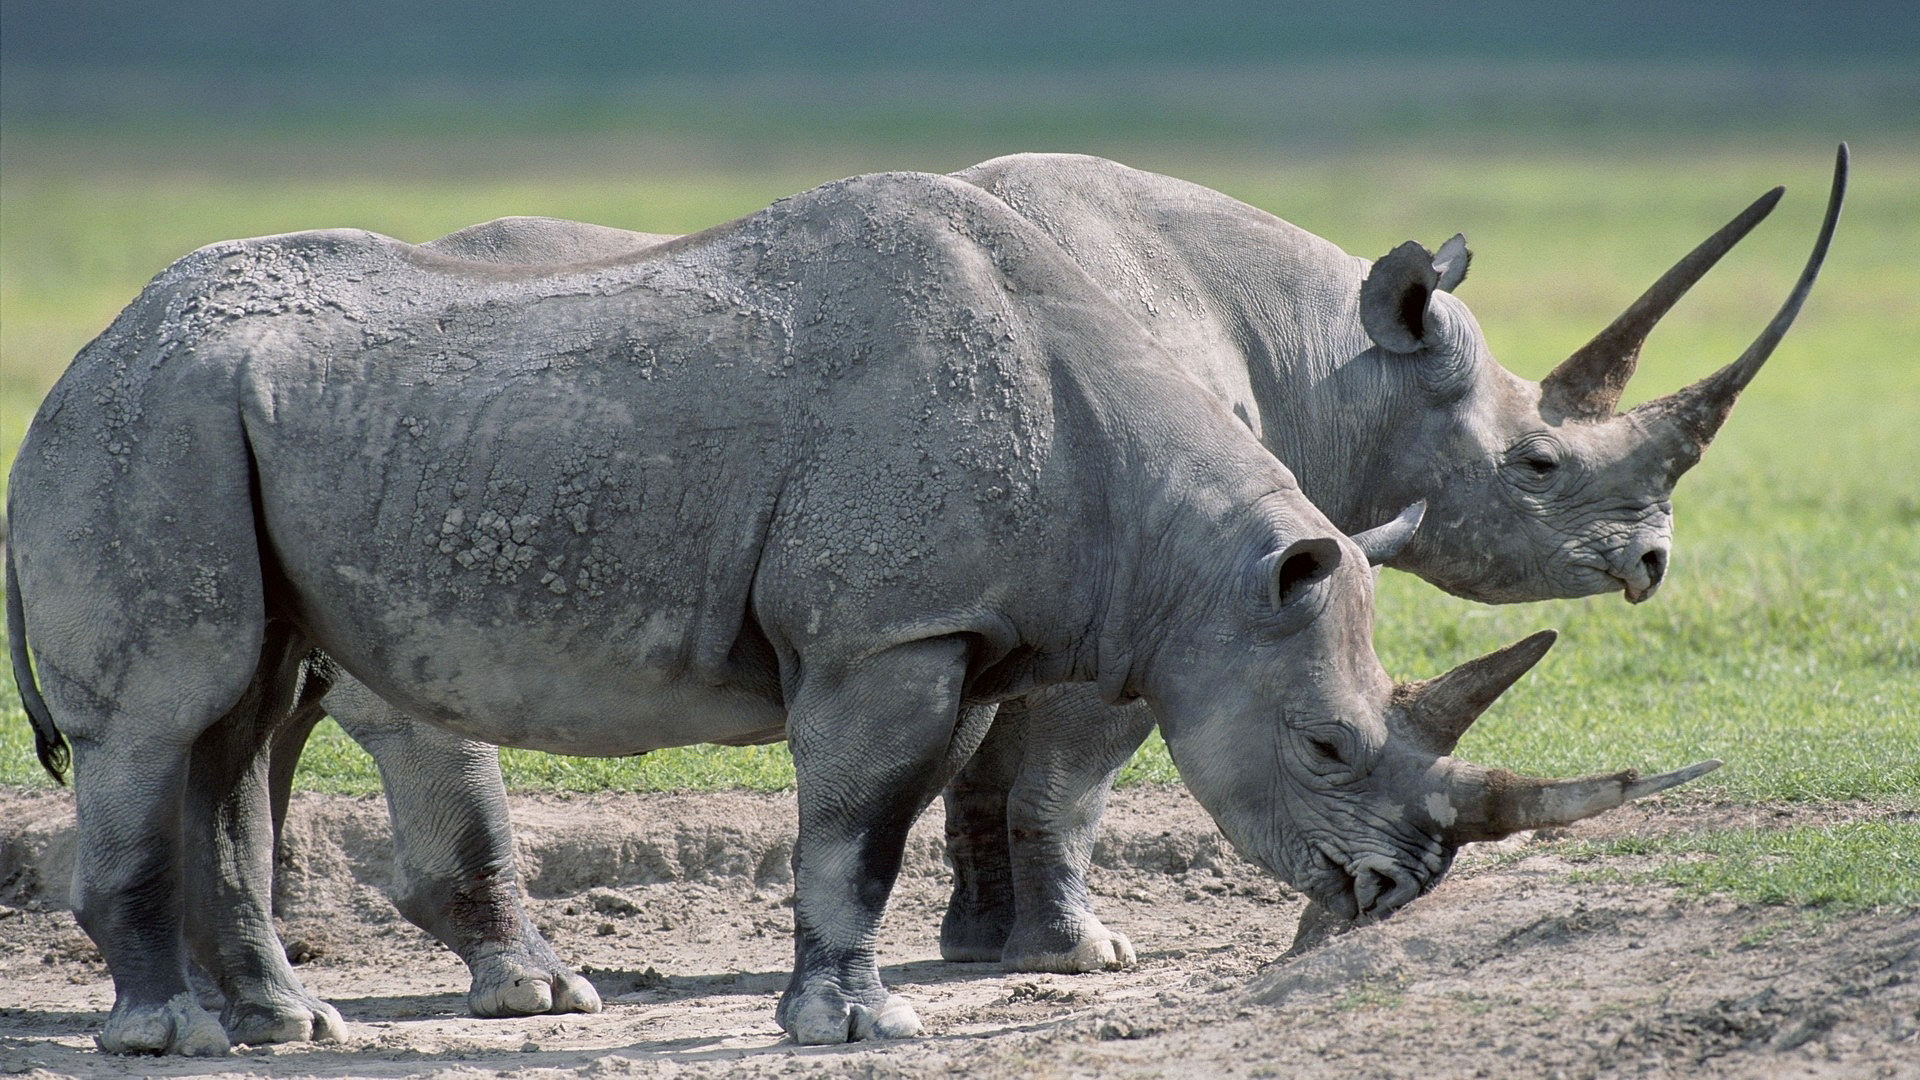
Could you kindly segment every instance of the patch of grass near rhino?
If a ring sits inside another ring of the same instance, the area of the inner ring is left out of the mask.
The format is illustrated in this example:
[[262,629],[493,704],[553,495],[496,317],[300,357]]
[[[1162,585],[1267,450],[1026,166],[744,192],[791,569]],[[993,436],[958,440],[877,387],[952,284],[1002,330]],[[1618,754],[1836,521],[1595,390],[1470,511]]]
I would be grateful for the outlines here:
[[[748,747],[698,746],[668,749],[630,758],[581,758],[509,749],[501,751],[502,773],[510,789],[586,792],[615,791],[708,791],[738,789],[769,792],[792,788],[794,775],[791,758],[784,744]],[[378,792],[379,778],[371,759],[331,719],[321,723],[302,758],[299,784],[308,789],[348,794]]]
[[1564,841],[1526,848],[1528,854],[1552,853],[1580,862],[1629,857],[1655,860],[1652,867],[1631,869],[1605,864],[1576,872],[1577,877],[1621,879],[1674,885],[1690,892],[1724,894],[1740,902],[1835,910],[1920,909],[1920,821],[1867,821],[1808,828],[1762,829],[1744,827],[1704,832],[1625,837],[1596,841]]

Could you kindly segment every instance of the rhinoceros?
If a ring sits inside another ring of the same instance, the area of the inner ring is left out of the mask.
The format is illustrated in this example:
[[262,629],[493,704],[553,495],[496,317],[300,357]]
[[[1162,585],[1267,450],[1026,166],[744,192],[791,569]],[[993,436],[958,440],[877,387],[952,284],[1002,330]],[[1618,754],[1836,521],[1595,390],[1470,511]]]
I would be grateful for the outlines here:
[[[1495,364],[1472,315],[1449,293],[1465,277],[1470,254],[1458,235],[1434,253],[1408,242],[1372,265],[1257,209],[1190,183],[1083,156],[1028,154],[992,160],[954,175],[991,193],[1052,238],[1177,364],[1232,410],[1288,467],[1337,528],[1360,529],[1418,498],[1431,506],[1428,522],[1390,563],[1460,596],[1489,603],[1572,597],[1618,589],[1635,604],[1655,594],[1666,573],[1671,540],[1670,496],[1791,323],[1821,268],[1844,195],[1848,154],[1840,147],[1825,221],[1803,274],[1785,305],[1741,359],[1692,386],[1617,416],[1614,409],[1655,322],[1776,205],[1782,189],[1769,191],[1684,258],[1613,323],[1536,385]],[[1139,705],[1109,715],[1095,754],[1078,715],[1108,709],[1089,688],[1059,686],[1005,704],[982,749],[947,790],[948,834],[957,883],[942,929],[942,955],[957,961],[1001,960],[1009,969],[1075,972],[1132,963],[1133,945],[1093,916],[1083,878],[1111,775],[1152,728],[1152,713]],[[396,899],[408,917],[457,949],[475,972],[469,1004],[481,1015],[597,1008],[591,987],[570,974],[520,910],[503,796],[492,747],[443,734],[342,680],[324,705],[379,762],[396,824]],[[569,222],[516,217],[465,229],[426,246],[507,264],[568,261],[637,253],[672,238]],[[315,708],[275,747],[274,788],[282,803]],[[1351,925],[1357,913],[1310,907],[1301,926]]]
[[43,764],[58,775],[70,747],[78,807],[75,915],[107,959],[117,996],[98,1041],[106,1051],[222,1052],[228,1036],[188,989],[188,953],[218,977],[237,1031],[297,1026],[325,1038],[340,1018],[300,986],[276,940],[267,900],[267,747],[275,727],[324,692],[335,665],[384,702],[467,738],[574,754],[628,754],[694,742],[789,741],[798,777],[794,970],[775,1019],[799,1043],[909,1035],[920,1022],[878,977],[874,935],[912,821],[985,737],[994,703],[1052,685],[1091,683],[1105,701],[1150,704],[1189,787],[1241,851],[1312,896],[1380,918],[1433,886],[1459,844],[1586,816],[1697,776],[1715,761],[1642,780],[1630,772],[1551,782],[1475,767],[1446,752],[1455,732],[1545,651],[1544,633],[1425,683],[1395,687],[1371,650],[1371,563],[1395,555],[1411,518],[1349,537],[1332,526],[1239,418],[1167,356],[1049,237],[976,184],[908,172],[837,181],[706,232],[631,254],[557,267],[505,267],[343,229],[213,245],[167,268],[75,361],[35,416],[12,474],[7,580],[12,656]]

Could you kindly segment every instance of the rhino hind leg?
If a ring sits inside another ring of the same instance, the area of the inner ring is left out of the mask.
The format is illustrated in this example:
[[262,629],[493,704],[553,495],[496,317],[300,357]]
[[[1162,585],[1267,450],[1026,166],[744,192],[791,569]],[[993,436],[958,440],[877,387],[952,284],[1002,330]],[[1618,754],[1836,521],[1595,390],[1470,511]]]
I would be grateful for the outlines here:
[[[226,1053],[230,1044],[220,1022],[197,1001],[187,979],[178,866],[183,848],[178,807],[184,794],[188,748],[127,739],[72,737],[78,845],[72,904],[77,921],[99,948],[112,974],[116,998],[96,1041],[104,1052],[218,1056]],[[42,663],[43,682],[51,683],[49,665]]]
[[999,962],[1016,920],[1007,817],[1008,796],[1017,776],[1025,744],[1026,707],[1022,701],[1004,702],[982,745],[947,786],[943,794],[946,821],[945,836],[954,874],[953,892],[943,919],[940,937],[940,956],[952,963]]
[[472,979],[467,1001],[474,1016],[489,1017],[600,1011],[601,1001],[595,987],[563,962],[524,911],[497,748],[463,738],[411,718],[343,673],[323,700],[323,707],[373,758],[381,774],[394,835],[393,900],[402,915],[456,952],[469,967]]
[[[222,1055],[231,1045],[223,1025],[200,1002],[188,974],[188,929],[201,945],[226,932],[225,909],[210,908],[207,870],[233,853],[224,836],[209,845],[206,830],[235,825],[246,829],[253,803],[264,813],[264,783],[224,782],[246,771],[217,767],[209,750],[233,732],[259,729],[258,705],[271,696],[265,663],[248,679],[244,654],[258,648],[259,635],[243,624],[233,640],[219,641],[215,635],[181,633],[145,643],[140,656],[154,666],[120,685],[115,701],[62,674],[57,647],[42,654],[40,672],[48,701],[55,702],[73,745],[77,832],[73,901],[76,919],[100,949],[114,978],[115,1002],[96,1041],[105,1052]],[[269,918],[255,913],[246,929],[267,928],[266,948],[277,948]],[[216,950],[196,948],[204,965],[217,970],[223,963]]]
[[185,835],[195,840],[185,849],[186,937],[196,960],[213,978],[226,999],[222,1023],[233,1042],[252,1044],[340,1039],[344,1024],[335,1009],[306,990],[294,973],[274,926],[272,910],[272,808],[268,784],[269,742],[275,728],[294,713],[305,646],[289,628],[270,625],[258,675],[236,706],[197,739],[192,751],[187,792],[183,803]]
[[800,820],[795,852],[795,967],[776,1011],[776,1021],[800,1045],[912,1036],[922,1029],[917,1015],[905,1000],[888,992],[875,961],[878,923],[898,873],[912,821],[979,744],[993,718],[992,708],[962,708],[958,698],[967,660],[966,642],[950,637],[904,644],[837,670],[812,666],[791,703],[788,730],[796,769]]
[[1091,686],[1075,685],[1047,688],[1029,696],[1025,703],[1023,750],[1007,798],[1007,830],[1015,919],[1000,958],[1007,970],[1072,974],[1129,967],[1137,961],[1134,947],[1124,935],[1107,928],[1093,912],[1087,881],[1099,822],[1116,775],[1154,726],[1154,717],[1143,704],[1115,707],[1105,704]]

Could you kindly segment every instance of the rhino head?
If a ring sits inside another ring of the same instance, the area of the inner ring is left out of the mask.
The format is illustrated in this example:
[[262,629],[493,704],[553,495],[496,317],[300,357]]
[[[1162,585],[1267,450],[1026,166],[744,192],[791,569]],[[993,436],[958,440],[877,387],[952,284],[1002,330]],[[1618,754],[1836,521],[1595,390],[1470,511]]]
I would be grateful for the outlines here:
[[1556,635],[1546,630],[1424,682],[1395,685],[1371,649],[1372,579],[1366,568],[1398,554],[1420,525],[1418,505],[1388,524],[1350,537],[1302,538],[1251,561],[1236,595],[1218,605],[1191,641],[1210,643],[1156,652],[1143,687],[1182,779],[1243,856],[1287,881],[1348,923],[1380,920],[1433,887],[1462,844],[1580,820],[1701,776],[1721,764],[1712,760],[1644,779],[1631,771],[1562,780],[1528,778],[1458,760],[1451,751],[1470,724],[1546,653]]
[[1410,241],[1374,263],[1361,288],[1358,312],[1389,396],[1418,404],[1393,434],[1383,459],[1397,464],[1372,492],[1375,511],[1424,496],[1430,504],[1426,528],[1391,565],[1414,573],[1450,592],[1484,602],[1512,602],[1620,591],[1633,603],[1651,597],[1666,575],[1672,532],[1670,496],[1679,477],[1698,462],[1739,396],[1789,328],[1819,273],[1844,199],[1848,158],[1844,143],[1839,149],[1829,204],[1814,250],[1789,298],[1741,358],[1690,386],[1617,415],[1615,409],[1650,330],[1690,287],[1773,209],[1783,189],[1768,192],[1675,265],[1610,325],[1536,384],[1517,377],[1496,364],[1472,315],[1450,291],[1465,275],[1469,253],[1458,235],[1434,253]]

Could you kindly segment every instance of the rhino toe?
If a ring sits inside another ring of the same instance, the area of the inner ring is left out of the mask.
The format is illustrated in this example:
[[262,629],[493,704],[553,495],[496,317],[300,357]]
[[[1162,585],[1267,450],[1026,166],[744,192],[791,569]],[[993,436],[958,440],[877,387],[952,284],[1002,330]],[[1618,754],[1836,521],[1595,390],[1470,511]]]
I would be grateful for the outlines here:
[[555,976],[554,983],[552,1012],[596,1013],[601,1011],[602,1003],[596,989],[583,977],[570,972],[560,972]]
[[881,1038],[906,1038],[921,1034],[922,1026],[915,1011],[904,998],[890,995],[878,1009],[870,1009],[864,1005],[854,1004],[850,1011],[852,1040],[862,1040]]

